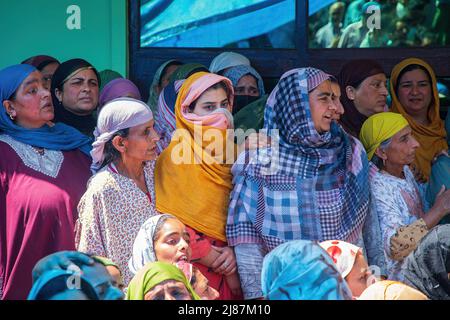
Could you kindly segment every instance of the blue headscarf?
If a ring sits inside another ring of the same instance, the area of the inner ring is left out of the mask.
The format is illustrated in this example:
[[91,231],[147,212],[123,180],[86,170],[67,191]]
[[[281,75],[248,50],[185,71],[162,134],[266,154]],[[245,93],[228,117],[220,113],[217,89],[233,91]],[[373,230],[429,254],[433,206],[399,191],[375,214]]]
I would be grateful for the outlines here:
[[[88,156],[90,156],[91,145],[92,141],[87,137],[74,128],[61,123],[57,123],[51,127],[47,125],[37,129],[27,129],[17,125],[11,120],[2,105],[0,112],[0,132],[4,132],[16,140],[26,144],[51,150],[65,151],[79,149]],[[8,67],[0,71],[0,99],[1,103],[10,98],[15,93],[22,83],[32,72],[37,71],[35,67],[25,64],[21,64]]]
[[263,293],[266,299],[271,300],[351,300],[352,294],[348,286],[339,273],[331,257],[317,244],[311,241],[305,240],[296,240],[287,242],[279,246],[268,254],[264,259],[263,263],[261,284]]
[[234,87],[236,88],[239,81],[243,76],[247,75],[251,75],[257,79],[257,83],[260,95],[262,97],[265,93],[264,84],[262,79],[258,72],[252,67],[248,65],[240,65],[229,68],[223,74],[223,76],[229,78],[232,82]]
[[[68,270],[48,270],[41,275],[35,282],[28,296],[27,300],[44,300],[48,299],[52,296],[62,292],[69,287],[65,284],[69,283],[72,284],[71,277],[78,277],[78,279],[74,278],[73,284],[75,285],[78,283],[75,281],[79,280],[80,288],[76,288],[81,290],[90,300],[100,300],[96,291],[93,285],[83,276],[75,273]],[[47,287],[48,286],[47,290],[52,291],[51,293],[47,292],[47,297],[42,297],[42,290]]]

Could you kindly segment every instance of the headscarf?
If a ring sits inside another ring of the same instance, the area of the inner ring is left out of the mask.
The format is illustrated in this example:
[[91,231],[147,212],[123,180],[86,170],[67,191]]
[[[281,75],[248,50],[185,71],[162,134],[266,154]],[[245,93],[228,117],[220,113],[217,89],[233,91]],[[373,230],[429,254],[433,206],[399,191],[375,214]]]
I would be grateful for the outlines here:
[[409,125],[408,121],[400,114],[389,112],[382,112],[371,116],[366,120],[362,126],[359,137],[366,150],[369,160],[371,160],[377,149],[381,144]]
[[349,86],[356,88],[367,78],[384,72],[383,68],[377,61],[366,59],[359,60],[352,60],[346,63],[342,68],[337,78],[342,93],[340,99],[345,111],[340,120],[341,124],[347,132],[356,138],[358,138],[361,127],[367,117],[359,112],[356,108],[353,101],[348,98],[346,92],[346,87]]
[[[443,122],[439,113],[440,107],[435,74],[431,66],[421,59],[414,58],[410,58],[402,61],[395,66],[391,73],[390,84],[390,88],[392,99],[391,111],[402,114],[405,117],[412,129],[413,135],[420,144],[416,151],[414,164],[424,175],[428,180],[431,170],[431,162],[435,155],[442,150],[447,150],[448,146],[446,142],[446,134]],[[431,80],[432,94],[433,98],[428,113],[428,117],[431,122],[430,126],[426,126],[418,123],[409,115],[401,104],[395,90],[399,81],[398,77],[404,68],[415,63],[425,68],[430,76]]]
[[41,71],[48,65],[52,63],[56,63],[61,64],[58,60],[53,57],[45,55],[38,55],[29,58],[20,63],[22,64],[26,64],[34,66],[37,70]]
[[317,244],[311,241],[305,240],[294,240],[282,244],[266,255],[263,262],[261,277],[261,284],[263,293],[266,299],[271,300],[351,300],[352,296],[350,289],[343,279],[329,255]]
[[168,214],[160,214],[151,217],[142,225],[134,242],[133,247],[132,256],[129,261],[128,265],[131,272],[135,274],[141,269],[148,263],[157,261],[157,259],[153,240],[155,236],[155,232],[159,221],[163,218],[167,218],[171,217],[177,219],[173,216]]
[[222,53],[216,56],[212,61],[209,68],[210,72],[214,73],[218,73],[223,70],[227,68],[232,67],[239,65],[246,65],[250,66],[250,62],[249,59],[242,55],[234,52],[222,52]]
[[91,153],[93,161],[91,167],[92,171],[95,172],[101,168],[104,160],[104,148],[106,143],[111,140],[111,139],[117,131],[141,125],[153,119],[153,114],[144,102],[130,98],[118,98],[108,103],[104,106],[99,114],[96,129],[95,127],[94,135],[95,139]]
[[[199,126],[186,119],[187,115],[194,115],[193,113],[185,114],[185,110],[209,88],[216,83],[223,82],[227,85],[229,93],[229,112],[232,108],[233,90],[231,81],[224,77],[209,73],[199,72],[189,77],[183,84],[178,95],[175,108],[176,120],[177,131],[181,133],[179,139],[174,139],[158,158],[155,169],[155,184],[156,208],[159,212],[170,213],[177,217],[181,222],[197,231],[219,240],[226,241],[225,232],[226,215],[229,199],[229,194],[232,188],[232,178],[229,164],[223,164],[217,163],[210,153],[206,152],[203,146],[198,145],[194,137],[194,128]],[[179,146],[186,146],[193,156],[189,157],[190,164],[174,164],[172,157],[172,152],[179,154]],[[190,192],[188,197],[179,196],[186,193],[187,185],[196,192]],[[220,154],[216,154],[216,157],[223,156],[227,153],[224,151]],[[211,129],[203,123],[202,130]],[[222,130],[222,135],[225,141],[226,130]],[[229,144],[224,142],[224,148],[228,148]]]
[[72,59],[62,63],[55,72],[52,79],[51,88],[51,92],[54,108],[55,106],[55,122],[61,122],[74,127],[86,135],[91,136],[96,124],[94,113],[87,115],[80,116],[73,113],[66,109],[56,97],[56,89],[62,90],[65,82],[74,75],[81,71],[89,69],[93,70],[97,78],[99,87],[102,84],[97,70],[88,62],[82,59]]
[[392,281],[387,280],[376,282],[365,289],[358,299],[359,300],[429,300],[424,294],[417,290],[398,281]]
[[[261,237],[269,250],[286,240],[305,239],[321,241],[333,239],[355,242],[360,236],[363,224],[369,208],[368,170],[369,166],[367,156],[361,143],[344,132],[339,125],[333,122],[329,132],[320,134],[316,131],[311,115],[309,101],[309,92],[331,77],[322,71],[314,68],[303,68],[290,70],[284,74],[268,99],[266,107],[264,128],[272,139],[272,147],[260,150],[258,156],[238,175],[234,175],[234,188],[231,198],[227,226],[227,237],[229,244],[261,242]],[[241,211],[252,212],[245,216]],[[246,209],[240,211],[240,206]]]
[[99,92],[101,92],[106,85],[114,79],[123,78],[123,76],[119,73],[115,71],[107,69],[106,70],[100,71],[99,74],[101,84],[99,86]]
[[155,112],[157,107],[158,99],[157,87],[160,84],[163,74],[167,67],[173,64],[177,64],[182,65],[181,61],[175,59],[171,59],[160,65],[158,69],[156,71],[151,84],[149,91],[149,97],[147,103],[150,108],[151,108],[152,112]]
[[447,143],[450,148],[450,108],[447,112],[447,114],[445,122],[445,126],[447,134]]
[[418,246],[405,260],[403,267],[404,283],[417,289],[423,293],[431,300],[450,300],[450,280],[448,275],[450,272],[450,224],[439,225],[432,229],[421,241]]
[[195,73],[200,72],[209,72],[206,66],[203,65],[198,63],[188,63],[181,65],[169,78],[169,82],[173,82],[177,80],[181,80],[186,79]]
[[233,115],[235,129],[241,129],[245,131],[252,129],[258,131],[263,128],[264,122],[264,112],[267,101],[268,95],[266,94],[244,107]]
[[157,111],[155,117],[155,129],[160,135],[160,140],[157,145],[159,155],[169,144],[173,133],[176,127],[175,116],[175,105],[178,93],[185,79],[197,72],[207,72],[207,68],[201,64],[195,63],[187,63],[179,67],[170,78],[170,82],[161,92],[158,99]]
[[265,94],[264,85],[263,81],[259,73],[252,67],[248,65],[239,65],[230,68],[224,72],[223,76],[229,78],[233,84],[233,87],[236,88],[240,79],[246,75],[251,75],[256,78],[260,96],[262,96]]
[[[15,124],[8,116],[6,110],[2,107],[0,114],[0,131],[23,143],[34,146],[51,150],[65,151],[79,149],[84,153],[89,155],[91,148],[91,140],[73,128],[62,123],[58,123],[52,126],[46,125],[37,129],[27,129]],[[21,64],[8,67],[0,71],[0,99],[1,103],[10,98],[19,88],[22,83],[32,72],[37,71],[34,67],[27,64]]]
[[362,249],[350,243],[343,241],[333,240],[329,240],[320,243],[320,245],[331,257],[333,261],[336,265],[338,270],[344,279],[351,271],[355,263],[358,252],[362,253]]
[[119,266],[110,259],[106,257],[98,256],[92,256],[92,258],[96,261],[100,263],[105,267],[112,266],[116,268],[121,272]]
[[167,263],[159,262],[147,263],[135,276],[134,276],[129,285],[126,297],[126,300],[144,300],[146,294],[153,288],[159,284],[167,280],[173,280],[181,282],[185,285],[193,300],[201,300],[192,287],[183,272],[177,267]]
[[141,95],[136,85],[131,81],[127,79],[122,78],[118,78],[113,80],[106,85],[101,92],[99,99],[99,109],[103,106],[108,102],[117,98],[124,97],[130,93],[137,97],[136,99],[141,100]]
[[[94,287],[87,278],[80,274],[77,274],[72,271],[66,270],[61,270],[49,270],[45,272],[35,281],[29,294],[27,300],[43,300],[43,297],[41,297],[41,293],[44,288],[48,286],[52,289],[55,290],[55,294],[59,293],[59,289],[63,290],[68,289],[66,284],[72,280],[75,276],[80,281],[81,289],[84,294],[91,300],[100,300],[96,291]],[[54,284],[56,283],[63,283],[65,284],[62,286]]]

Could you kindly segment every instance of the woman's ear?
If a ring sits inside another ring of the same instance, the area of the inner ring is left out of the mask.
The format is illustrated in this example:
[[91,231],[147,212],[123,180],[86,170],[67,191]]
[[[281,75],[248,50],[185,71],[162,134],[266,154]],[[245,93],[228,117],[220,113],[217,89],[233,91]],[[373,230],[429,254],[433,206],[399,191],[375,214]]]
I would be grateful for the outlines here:
[[16,117],[16,110],[14,108],[13,104],[11,100],[4,100],[3,102],[3,106],[5,109],[8,115],[15,117]]
[[380,147],[378,147],[375,152],[375,156],[376,155],[381,159],[385,161],[387,160],[387,155],[385,151]]
[[115,149],[121,153],[125,153],[127,148],[126,147],[126,139],[120,136],[116,136],[112,139],[112,143]]
[[346,96],[347,94],[348,99],[353,100],[355,99],[356,91],[356,89],[354,87],[350,86],[346,86],[345,90],[346,92]]
[[61,104],[62,102],[63,96],[63,92],[57,88],[55,88],[55,95],[59,101]]

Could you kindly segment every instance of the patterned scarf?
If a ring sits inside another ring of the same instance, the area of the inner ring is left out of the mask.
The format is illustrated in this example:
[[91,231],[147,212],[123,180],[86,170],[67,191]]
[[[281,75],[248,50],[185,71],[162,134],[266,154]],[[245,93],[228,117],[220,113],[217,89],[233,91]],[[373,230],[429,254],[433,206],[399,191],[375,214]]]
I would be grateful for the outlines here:
[[233,169],[235,186],[232,192],[227,224],[227,238],[230,245],[236,245],[240,243],[264,243],[269,251],[286,240],[307,239],[320,241],[329,240],[341,240],[354,243],[360,236],[362,227],[369,208],[369,191],[368,182],[369,166],[366,153],[360,142],[347,134],[337,125],[333,123],[329,132],[320,135],[315,129],[310,110],[308,93],[330,77],[321,71],[313,68],[293,69],[284,74],[269,97],[265,113],[265,128],[272,137],[272,141],[278,138],[272,135],[275,128],[279,131],[279,141],[278,148],[273,147],[261,150],[257,157],[252,157],[249,164],[237,175],[238,163]]

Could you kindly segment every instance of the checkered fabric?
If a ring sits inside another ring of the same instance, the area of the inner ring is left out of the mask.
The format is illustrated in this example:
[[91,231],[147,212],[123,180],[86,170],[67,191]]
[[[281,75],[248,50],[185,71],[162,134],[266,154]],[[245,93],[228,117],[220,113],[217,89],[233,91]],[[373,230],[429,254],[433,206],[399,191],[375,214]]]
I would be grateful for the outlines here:
[[234,171],[234,189],[231,195],[227,224],[227,236],[230,246],[242,243],[263,243],[269,251],[286,240],[305,239],[321,241],[328,240],[339,240],[354,242],[358,241],[369,206],[369,187],[368,183],[369,165],[364,149],[360,142],[347,134],[337,125],[333,123],[329,132],[320,134],[315,130],[310,111],[308,93],[331,76],[317,69],[307,68],[292,70],[284,74],[269,97],[265,112],[265,127],[269,134],[276,128],[279,133],[279,144],[277,148],[271,147],[252,157],[248,165],[243,166],[241,171]]

